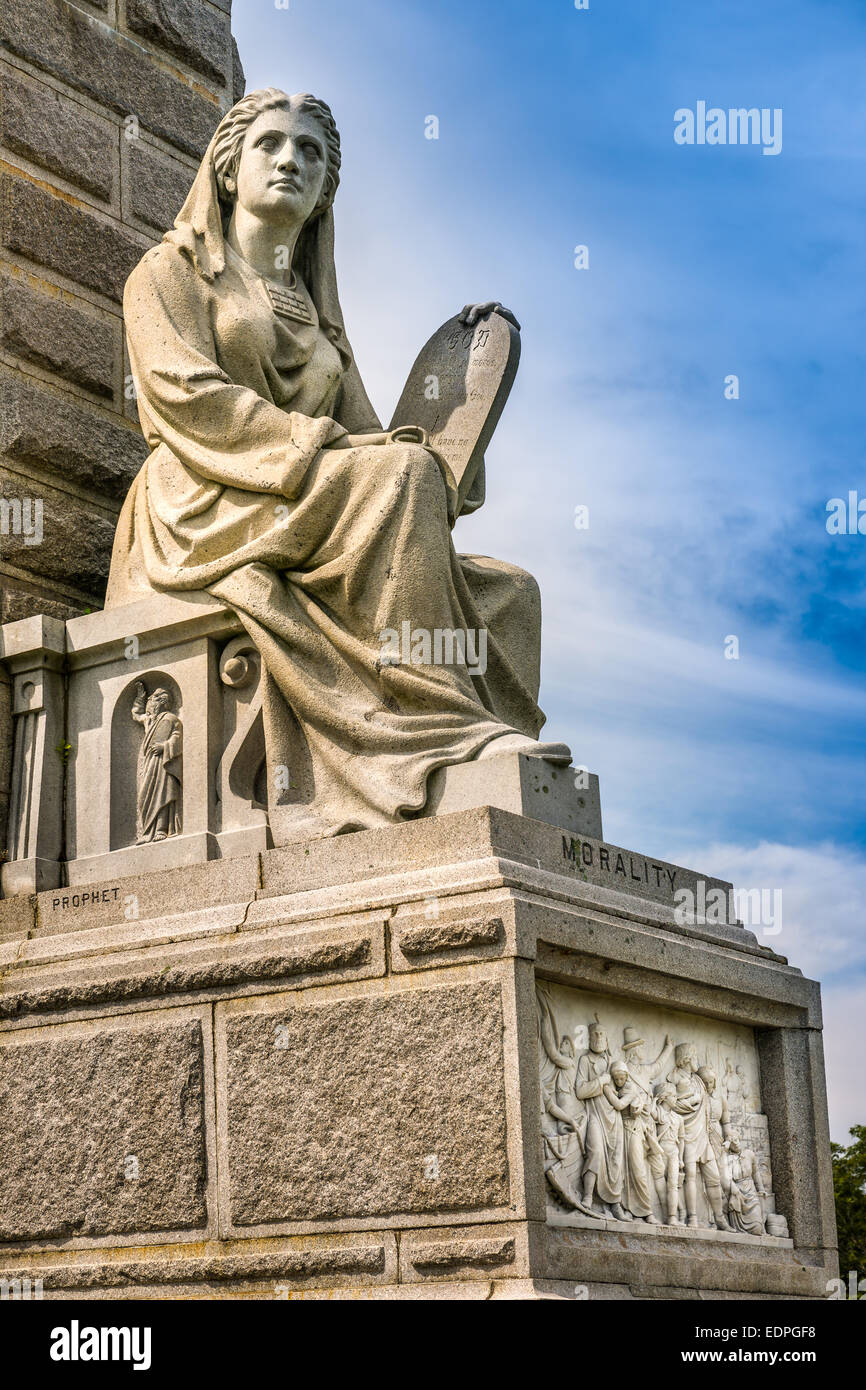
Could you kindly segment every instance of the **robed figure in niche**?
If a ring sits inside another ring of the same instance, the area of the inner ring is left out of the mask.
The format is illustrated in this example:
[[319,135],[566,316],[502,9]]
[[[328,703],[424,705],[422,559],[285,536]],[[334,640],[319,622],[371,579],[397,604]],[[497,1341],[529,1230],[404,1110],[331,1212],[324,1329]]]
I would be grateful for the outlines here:
[[137,769],[137,798],[136,835],[138,845],[162,840],[181,832],[181,784],[182,722],[171,706],[171,695],[163,688],[157,688],[149,697],[143,683],[138,681],[131,713],[134,720],[143,726],[143,737],[139,751]]

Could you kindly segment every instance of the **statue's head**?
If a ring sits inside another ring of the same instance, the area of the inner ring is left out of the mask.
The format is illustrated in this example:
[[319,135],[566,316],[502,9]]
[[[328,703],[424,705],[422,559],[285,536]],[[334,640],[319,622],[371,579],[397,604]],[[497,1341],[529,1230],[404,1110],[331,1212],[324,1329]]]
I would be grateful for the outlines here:
[[610,1074],[615,1086],[619,1088],[625,1085],[628,1078],[628,1071],[626,1065],[620,1061],[615,1061],[610,1069]]
[[675,1062],[677,1067],[692,1071],[696,1070],[697,1065],[695,1052],[693,1044],[687,1042],[677,1045],[675,1053]]
[[305,224],[332,206],[338,185],[341,160],[340,137],[329,106],[309,94],[289,95],[273,87],[246,94],[221,121],[214,140],[214,164],[219,197],[225,214],[230,214],[236,203],[263,222]]
[[728,1140],[728,1147],[730,1152],[737,1154],[741,1152],[741,1141],[739,1132],[735,1130],[730,1132]]
[[156,688],[148,699],[146,705],[146,710],[149,715],[157,715],[170,708],[171,702],[169,692],[163,688]]
[[672,1108],[676,1101],[676,1090],[669,1082],[662,1082],[656,1088],[655,1094],[659,1102],[667,1108]]
[[709,1066],[703,1066],[698,1069],[698,1074],[705,1086],[710,1095],[716,1087],[716,1077],[714,1072]]
[[589,1042],[590,1050],[595,1053],[601,1053],[607,1051],[608,1047],[608,1042],[606,1033],[600,1022],[598,1015],[596,1014],[594,1023],[590,1025],[589,1032]]

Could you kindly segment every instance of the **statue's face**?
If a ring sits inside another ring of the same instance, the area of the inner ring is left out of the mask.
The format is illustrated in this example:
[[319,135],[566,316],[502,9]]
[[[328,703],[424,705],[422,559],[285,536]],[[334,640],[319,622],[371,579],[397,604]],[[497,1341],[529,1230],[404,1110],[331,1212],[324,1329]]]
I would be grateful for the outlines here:
[[599,1028],[591,1029],[590,1036],[590,1049],[595,1053],[602,1053],[608,1050],[607,1036],[603,1029]]
[[306,222],[320,200],[326,176],[327,162],[324,132],[313,114],[280,108],[264,111],[250,126],[245,135],[236,181],[236,200],[248,212],[266,222],[277,223],[285,219],[293,224]]
[[615,1066],[611,1071],[611,1076],[614,1082],[617,1086],[621,1086],[625,1084],[628,1074],[626,1070],[623,1066]]

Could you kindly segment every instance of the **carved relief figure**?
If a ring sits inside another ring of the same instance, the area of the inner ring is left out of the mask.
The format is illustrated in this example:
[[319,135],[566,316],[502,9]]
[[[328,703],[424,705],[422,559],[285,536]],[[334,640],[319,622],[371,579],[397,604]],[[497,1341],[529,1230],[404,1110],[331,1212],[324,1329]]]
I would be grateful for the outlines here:
[[143,726],[143,736],[139,752],[137,771],[137,818],[136,831],[138,844],[163,840],[180,832],[182,721],[171,708],[171,697],[166,689],[158,688],[149,696],[143,683],[138,681],[131,717]]
[[734,1129],[729,1138],[731,1185],[729,1200],[729,1213],[733,1229],[755,1235],[763,1235],[766,1230],[761,1197],[766,1196],[758,1163],[752,1150],[741,1147],[740,1134]]
[[723,1081],[726,1101],[729,1112],[731,1123],[740,1126],[744,1125],[746,1114],[746,1093],[747,1085],[742,1065],[737,1065],[735,1069],[729,1057],[725,1065],[725,1073]]
[[685,1140],[683,1118],[675,1109],[677,1097],[676,1089],[668,1081],[658,1085],[655,1102],[657,1154],[650,1154],[649,1162],[654,1178],[659,1201],[670,1225],[682,1224],[680,1217],[684,1169],[683,1164]]
[[550,1184],[567,1205],[586,1212],[580,1196],[580,1181],[584,1158],[584,1136],[586,1125],[586,1110],[575,1094],[577,1062],[573,1041],[566,1035],[558,1043],[555,1021],[549,1002],[539,989],[537,995],[540,1038],[547,1067],[542,1066],[542,1131],[545,1149],[545,1172]]
[[589,1031],[589,1049],[578,1061],[576,1095],[587,1104],[587,1122],[583,1176],[583,1206],[591,1211],[593,1198],[597,1197],[606,1211],[618,1220],[628,1220],[622,1206],[625,1148],[624,1131],[621,1112],[610,1101],[605,1091],[611,1080],[610,1068],[611,1062],[606,1033],[597,1019]]
[[[516,750],[569,763],[565,745],[538,744],[540,609],[535,580],[514,566],[482,557],[457,557],[450,535],[458,500],[446,465],[419,430],[384,432],[365,391],[345,330],[335,271],[333,206],[341,170],[340,136],[328,105],[313,97],[267,89],[248,94],[221,120],[173,230],[145,255],[126,283],[124,314],[141,425],[152,451],[126,498],[116,534],[107,599],[109,608],[152,594],[206,590],[235,611],[262,655],[268,787],[278,785],[277,768],[291,764],[286,729],[300,727],[308,749],[316,798],[311,806],[268,806],[275,843],[384,824],[414,815],[425,806],[427,776],[438,767]],[[422,631],[487,632],[486,672],[471,674],[465,664],[383,663],[381,634],[408,621]],[[514,318],[496,302],[467,306],[462,315],[468,331],[493,313]],[[482,493],[464,501],[464,511],[481,504]]]
[[658,1150],[655,1134],[655,1126],[648,1109],[649,1102],[646,1094],[631,1077],[625,1062],[619,1061],[611,1064],[611,1082],[604,1085],[603,1094],[611,1106],[622,1113],[625,1154],[625,1179],[623,1189],[623,1205],[627,1213],[650,1224],[659,1224],[652,1210],[650,1170],[648,1161],[650,1130],[653,1153]]
[[698,1226],[697,1201],[697,1177],[699,1170],[717,1229],[731,1229],[723,1211],[720,1175],[710,1137],[708,1095],[704,1083],[698,1074],[696,1051],[692,1043],[684,1043],[677,1046],[675,1054],[676,1066],[670,1078],[676,1087],[676,1110],[683,1117],[684,1133],[684,1191],[688,1226]]
[[669,1035],[665,1036],[663,1046],[654,1062],[645,1062],[643,1052],[646,1043],[633,1026],[624,1028],[622,1051],[631,1077],[648,1097],[652,1097],[654,1083],[667,1074],[674,1051],[674,1044]]
[[698,1068],[698,1074],[707,1090],[708,1119],[711,1144],[716,1161],[724,1200],[726,1200],[730,1189],[730,1176],[726,1144],[731,1128],[731,1121],[726,1100],[718,1092],[716,1076],[712,1068],[706,1066]]

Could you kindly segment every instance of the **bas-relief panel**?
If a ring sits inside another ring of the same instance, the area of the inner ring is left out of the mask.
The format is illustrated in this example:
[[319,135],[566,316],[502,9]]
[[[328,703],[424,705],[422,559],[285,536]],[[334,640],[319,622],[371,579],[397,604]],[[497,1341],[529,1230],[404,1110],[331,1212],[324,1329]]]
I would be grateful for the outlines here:
[[541,1125],[549,1208],[560,1220],[565,1213],[602,1220],[643,1220],[648,1226],[701,1228],[757,1236],[787,1236],[784,1218],[775,1213],[767,1120],[762,1112],[759,1068],[751,1029],[642,1003],[540,981],[537,986],[538,1038],[542,1105]]

